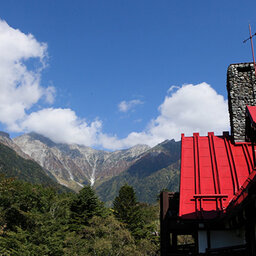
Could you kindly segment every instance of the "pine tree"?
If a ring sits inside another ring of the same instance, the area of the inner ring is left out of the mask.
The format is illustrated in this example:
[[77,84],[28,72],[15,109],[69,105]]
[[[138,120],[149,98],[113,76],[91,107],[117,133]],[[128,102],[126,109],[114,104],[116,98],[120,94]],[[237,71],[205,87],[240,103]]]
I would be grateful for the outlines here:
[[89,186],[85,186],[76,196],[70,206],[72,222],[75,223],[80,224],[84,224],[86,225],[90,219],[94,216],[103,216],[105,211],[105,209],[102,202],[98,199],[93,189]]
[[131,231],[134,236],[137,237],[139,236],[139,230],[141,230],[143,226],[142,217],[141,219],[142,216],[139,205],[136,199],[136,195],[134,191],[133,187],[130,186],[126,184],[125,185],[121,187],[119,191],[119,195],[114,199],[113,205],[114,213],[117,219],[123,223],[126,224],[127,228]]

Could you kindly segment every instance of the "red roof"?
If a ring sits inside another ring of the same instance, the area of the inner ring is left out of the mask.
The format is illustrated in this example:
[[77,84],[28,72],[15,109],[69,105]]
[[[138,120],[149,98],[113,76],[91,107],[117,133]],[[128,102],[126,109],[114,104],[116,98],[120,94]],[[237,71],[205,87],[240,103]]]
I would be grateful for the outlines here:
[[251,123],[252,126],[256,127],[256,106],[247,106],[246,108],[246,112],[248,115],[250,119]]
[[197,133],[193,133],[193,137],[186,137],[182,134],[181,163],[180,190],[180,198],[179,217],[186,219],[193,219],[197,218],[210,219],[220,215],[241,188],[253,170],[253,159],[251,143],[246,142],[233,144],[228,133],[224,133],[223,136],[215,136],[214,133],[208,133],[208,136],[201,136]]

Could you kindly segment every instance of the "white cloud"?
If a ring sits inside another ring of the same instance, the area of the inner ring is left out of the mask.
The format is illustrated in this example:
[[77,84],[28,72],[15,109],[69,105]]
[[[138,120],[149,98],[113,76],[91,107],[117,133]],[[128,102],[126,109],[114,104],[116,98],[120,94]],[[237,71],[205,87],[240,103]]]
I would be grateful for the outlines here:
[[[167,95],[159,108],[159,113],[158,117],[150,121],[147,127],[141,132],[132,132],[125,138],[121,139],[116,136],[111,136],[102,132],[102,122],[98,119],[90,123],[78,117],[74,111],[70,109],[56,108],[44,108],[38,111],[31,112],[31,108],[37,106],[40,100],[44,99],[47,103],[53,103],[55,94],[55,88],[51,86],[46,88],[40,85],[40,77],[42,69],[46,66],[47,52],[47,45],[39,42],[31,35],[27,35],[18,30],[13,29],[5,22],[0,20],[0,122],[6,125],[9,131],[33,131],[48,137],[56,142],[75,143],[91,146],[96,146],[114,150],[115,149],[126,148],[141,143],[147,144],[153,146],[166,139],[174,139],[179,140],[182,132],[189,136],[194,132],[199,132],[205,134],[209,131],[220,133],[224,130],[229,130],[227,101],[213,89],[210,85],[203,83],[195,85],[189,84],[181,87],[173,86],[169,89]],[[132,109],[139,104],[143,104],[141,100],[135,99],[130,101],[123,101],[118,105],[120,112],[126,112]],[[39,68],[33,68],[29,70],[26,61],[31,59],[39,61]]]
[[53,104],[55,97],[56,91],[55,87],[51,86],[50,86],[46,88],[45,91],[44,95],[45,97],[46,102],[51,103],[49,104]]
[[144,143],[153,146],[161,142],[166,139],[171,139],[180,140],[182,132],[183,133],[188,136],[194,132],[198,132],[202,135],[206,135],[208,131],[213,131],[217,134],[222,134],[222,131],[229,131],[228,103],[223,96],[218,94],[209,84],[205,83],[195,85],[191,84],[184,85],[180,88],[172,87],[168,90],[168,93],[172,92],[174,88],[178,90],[167,96],[159,108],[159,116],[150,122],[147,128],[141,132],[133,132],[123,139],[119,139],[116,137],[109,137],[103,134],[100,139],[102,145],[106,148],[112,149],[129,147],[139,143]]
[[91,146],[99,146],[108,149],[113,150],[130,147],[139,144],[146,144],[153,146],[161,142],[166,139],[171,139],[180,140],[182,132],[189,136],[194,132],[198,132],[202,135],[206,135],[208,131],[213,131],[219,134],[229,129],[228,109],[227,102],[222,95],[219,95],[208,83],[203,83],[195,85],[188,84],[178,88],[173,93],[166,96],[163,102],[159,107],[159,114],[157,118],[150,121],[150,122],[143,132],[132,132],[125,138],[121,139],[116,136],[111,136],[102,132],[102,122],[97,120],[89,124],[83,120],[76,116],[75,112],[70,109],[58,109],[50,108],[41,110],[33,113],[26,117],[21,126],[24,131],[34,131],[48,137],[56,142],[75,143]]
[[150,128],[150,132],[158,137],[164,137],[172,135],[171,138],[180,139],[180,132],[190,135],[194,132],[198,132],[204,135],[210,131],[214,131],[219,134],[221,134],[223,130],[229,130],[228,104],[222,95],[219,95],[207,82],[195,85],[189,84],[183,86],[170,96],[167,96],[162,104],[159,108],[160,114],[153,122]]
[[[47,44],[37,42],[35,38],[30,34],[27,35],[16,29],[11,28],[5,21],[0,20],[0,98],[0,122],[6,124],[8,129],[12,131],[19,131],[20,129],[17,123],[20,120],[26,117],[26,110],[30,109],[35,104],[43,97],[45,96],[48,101],[53,101],[53,88],[44,88],[40,86],[40,71],[45,65],[45,60],[47,56]],[[28,59],[38,59],[40,64],[39,67],[33,70],[29,70],[25,64]]]
[[180,87],[175,85],[172,85],[168,90],[167,92],[170,93],[174,91],[176,89],[180,89]]
[[[0,122],[6,125],[9,131],[27,132],[32,131],[37,132],[48,137],[57,142],[76,143],[87,145],[97,145],[97,135],[101,130],[101,122],[97,120],[89,124],[83,120],[76,116],[75,112],[70,109],[54,108],[45,108],[39,111],[28,113],[31,108],[37,105],[42,98],[48,103],[53,103],[56,92],[54,86],[44,87],[40,85],[40,78],[42,69],[46,66],[47,54],[47,44],[38,42],[31,34],[26,35],[19,30],[11,27],[4,21],[0,20],[0,113]],[[27,60],[33,61],[37,61],[37,67],[33,66],[28,70]]]
[[127,101],[123,101],[119,103],[118,108],[120,112],[127,112],[132,109],[137,105],[143,104],[144,103],[140,100],[136,99],[135,100]]
[[96,120],[89,125],[85,121],[78,118],[74,111],[70,109],[52,108],[47,108],[36,112],[32,113],[23,121],[21,125],[24,131],[33,131],[43,135],[49,138],[58,143],[72,143],[81,144],[89,146],[93,146],[97,144],[97,140],[98,134],[101,130],[101,122]]

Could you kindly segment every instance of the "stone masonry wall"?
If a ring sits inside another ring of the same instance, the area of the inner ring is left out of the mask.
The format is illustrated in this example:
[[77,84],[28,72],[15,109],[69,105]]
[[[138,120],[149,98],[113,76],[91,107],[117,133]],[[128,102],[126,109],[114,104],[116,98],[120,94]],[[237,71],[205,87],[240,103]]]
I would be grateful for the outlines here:
[[240,142],[245,141],[245,110],[247,105],[251,106],[256,105],[256,88],[255,75],[253,63],[242,63],[240,64],[232,64],[228,67],[227,76],[227,83],[228,99],[231,129],[231,133],[233,137],[235,142]]

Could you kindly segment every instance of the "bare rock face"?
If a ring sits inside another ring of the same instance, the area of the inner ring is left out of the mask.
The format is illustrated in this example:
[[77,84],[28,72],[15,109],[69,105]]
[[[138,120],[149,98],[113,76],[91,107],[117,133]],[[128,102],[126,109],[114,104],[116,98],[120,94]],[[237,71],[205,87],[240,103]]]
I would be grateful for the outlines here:
[[10,137],[8,133],[1,131],[0,132],[0,143],[1,143],[8,147],[12,149],[20,156],[26,159],[30,159],[31,161],[31,157],[23,152],[18,145],[14,143],[12,139]]
[[100,150],[96,150],[85,146],[74,144],[69,145],[65,144],[55,143],[49,139],[41,135],[34,133],[30,133],[18,137],[13,140],[23,152],[40,164],[42,166],[53,174],[59,183],[77,191],[87,184],[95,185],[96,186],[128,169],[134,162],[141,158],[141,155],[151,148],[146,145],[138,145],[129,149],[111,152]]

